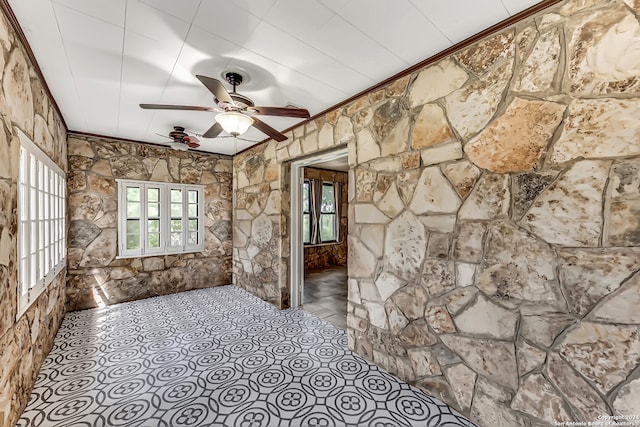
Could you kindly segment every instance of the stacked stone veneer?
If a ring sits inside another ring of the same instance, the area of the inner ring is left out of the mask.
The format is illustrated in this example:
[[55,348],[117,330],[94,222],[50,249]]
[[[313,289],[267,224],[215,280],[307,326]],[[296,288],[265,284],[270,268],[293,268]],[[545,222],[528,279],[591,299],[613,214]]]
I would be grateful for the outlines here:
[[345,172],[328,170],[313,168],[304,168],[304,177],[308,179],[320,179],[324,181],[342,183],[342,188],[339,213],[339,237],[337,243],[308,246],[304,246],[304,264],[305,270],[319,269],[336,266],[347,266],[347,242],[348,194],[348,174]]
[[234,179],[236,199],[234,262],[237,284],[280,306],[288,305],[289,160],[347,144],[350,153],[349,236],[349,346],[396,375],[414,383],[486,426],[547,425],[564,421],[593,421],[605,414],[640,414],[640,100],[637,96],[640,85],[640,1],[567,1],[414,73],[292,131],[285,143],[268,142],[235,158]]
[[[231,283],[231,200],[231,159],[225,156],[176,151],[168,148],[114,140],[89,137],[70,134],[68,141],[69,167],[68,190],[70,230],[69,235],[67,289],[67,308],[71,310],[82,309],[193,289],[227,284]],[[189,254],[117,259],[117,188],[116,179],[130,179],[205,185],[205,248],[203,252]]]
[[14,30],[8,23],[4,15],[0,14],[0,190],[0,426],[13,426],[26,405],[41,364],[51,347],[64,313],[64,287],[66,271],[60,272],[50,285],[17,321],[17,244],[18,223],[17,210],[18,194],[17,189],[20,143],[16,129],[20,129],[59,166],[66,172],[66,129],[47,95]]

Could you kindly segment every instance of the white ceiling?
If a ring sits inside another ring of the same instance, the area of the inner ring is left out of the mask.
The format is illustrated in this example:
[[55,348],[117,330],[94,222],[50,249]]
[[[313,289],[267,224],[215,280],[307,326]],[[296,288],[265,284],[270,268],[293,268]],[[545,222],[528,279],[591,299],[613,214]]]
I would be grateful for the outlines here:
[[[535,0],[227,0],[9,0],[70,130],[157,143],[169,141],[155,133],[167,134],[175,124],[197,134],[204,133],[214,122],[214,112],[143,110],[137,104],[150,103],[214,106],[213,96],[194,76],[200,74],[222,80],[221,73],[226,70],[242,70],[251,80],[240,86],[237,91],[253,99],[256,105],[283,106],[290,104],[308,109],[314,115],[439,52],[535,4]],[[201,139],[201,150],[224,154],[232,154],[256,143],[231,138]],[[261,120],[283,131],[301,120],[261,116]],[[253,128],[242,137],[255,141],[265,140],[266,136]]]
[[345,172],[349,172],[349,168],[348,157],[344,156],[337,159],[330,160],[322,162],[315,163],[308,166],[307,167],[322,169],[340,171]]

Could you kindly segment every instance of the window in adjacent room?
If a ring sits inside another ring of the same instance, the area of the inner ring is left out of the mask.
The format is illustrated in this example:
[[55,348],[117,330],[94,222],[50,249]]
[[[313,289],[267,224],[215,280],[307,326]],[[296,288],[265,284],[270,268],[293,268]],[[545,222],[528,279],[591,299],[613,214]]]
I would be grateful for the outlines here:
[[336,211],[335,188],[334,183],[322,182],[322,195],[320,211],[320,243],[333,242],[337,241],[336,224]]
[[307,244],[311,244],[311,225],[312,221],[311,216],[310,187],[310,183],[307,179],[303,184],[303,243]]
[[18,275],[18,318],[24,313],[64,267],[66,262],[66,181],[65,174],[60,167],[56,164],[22,132],[18,130],[20,142],[18,180],[18,252],[19,256]]
[[317,244],[337,242],[339,237],[338,234],[338,205],[337,201],[340,188],[340,184],[321,180],[305,180],[303,186],[303,242],[306,244]]
[[128,180],[118,180],[119,257],[135,257],[182,253],[198,252],[204,249],[203,213],[204,209],[203,186]]

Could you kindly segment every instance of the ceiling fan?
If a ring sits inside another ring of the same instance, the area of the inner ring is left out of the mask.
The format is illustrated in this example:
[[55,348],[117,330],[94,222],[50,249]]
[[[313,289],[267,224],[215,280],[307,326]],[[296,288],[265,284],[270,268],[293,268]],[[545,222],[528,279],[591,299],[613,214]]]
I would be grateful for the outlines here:
[[208,138],[215,138],[224,130],[233,136],[238,136],[247,130],[249,126],[253,126],[278,142],[288,139],[285,135],[257,118],[256,115],[265,115],[304,118],[310,118],[308,110],[300,108],[255,106],[253,101],[249,98],[236,92],[236,87],[242,83],[243,77],[235,72],[227,72],[224,77],[233,88],[232,92],[228,92],[219,80],[201,75],[195,75],[213,95],[216,103],[214,107],[155,104],[139,104],[142,109],[160,109],[220,112],[215,117],[216,123],[201,136]]
[[194,149],[200,147],[199,140],[194,136],[189,135],[185,132],[185,128],[181,126],[174,126],[172,131],[167,135],[158,134],[158,135],[173,140],[169,144],[172,148],[177,150],[184,151],[188,150],[190,147]]

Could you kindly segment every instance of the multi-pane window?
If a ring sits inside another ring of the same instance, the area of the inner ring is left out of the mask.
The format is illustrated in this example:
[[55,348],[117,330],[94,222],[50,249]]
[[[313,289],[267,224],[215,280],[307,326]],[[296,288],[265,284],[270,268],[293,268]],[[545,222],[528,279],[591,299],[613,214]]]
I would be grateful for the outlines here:
[[19,255],[18,278],[18,316],[22,315],[31,304],[53,280],[64,267],[66,255],[66,212],[66,182],[64,172],[35,145],[26,135],[19,131],[20,144],[18,182],[18,251]]
[[324,182],[322,185],[322,196],[320,212],[320,242],[323,243],[336,241],[336,211],[335,188],[333,183]]
[[334,242],[338,241],[338,227],[336,193],[337,184],[332,182],[325,182],[318,180],[305,180],[303,184],[303,242],[306,244],[316,244]]
[[204,203],[202,186],[127,180],[119,180],[119,257],[134,257],[178,253],[197,252],[204,250],[203,217]]
[[311,244],[311,232],[312,216],[311,212],[310,181],[304,181],[303,186],[303,243],[307,244]]

